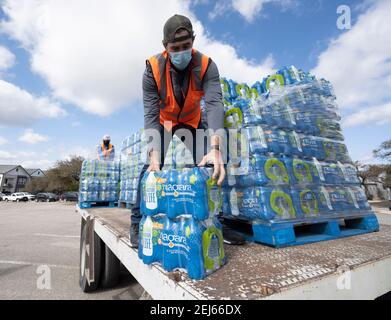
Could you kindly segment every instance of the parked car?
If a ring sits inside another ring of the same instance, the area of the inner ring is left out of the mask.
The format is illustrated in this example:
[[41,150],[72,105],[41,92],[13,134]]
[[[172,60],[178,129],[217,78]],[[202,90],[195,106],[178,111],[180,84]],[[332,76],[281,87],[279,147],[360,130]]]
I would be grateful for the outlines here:
[[11,195],[7,195],[3,196],[3,200],[7,202],[10,201],[14,201],[18,202],[23,201],[28,201],[28,197],[23,193],[12,193]]
[[78,200],[78,193],[76,192],[66,192],[62,194],[59,199],[62,201],[66,201],[65,202],[69,201],[73,201],[77,202]]
[[0,192],[0,201],[4,200],[3,199],[3,195],[4,196],[6,195]]
[[29,201],[35,200],[35,195],[32,194],[27,192],[23,192],[23,195],[24,193],[27,197]]
[[38,193],[35,198],[35,201],[38,202],[52,202],[60,200],[58,199],[60,198],[56,195],[52,193]]

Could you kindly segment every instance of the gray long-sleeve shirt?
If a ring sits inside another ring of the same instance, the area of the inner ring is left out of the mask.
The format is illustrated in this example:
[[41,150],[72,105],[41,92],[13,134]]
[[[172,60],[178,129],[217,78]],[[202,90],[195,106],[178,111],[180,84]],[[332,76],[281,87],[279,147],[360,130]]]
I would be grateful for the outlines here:
[[[210,58],[209,60],[209,64],[202,83],[207,117],[207,124],[209,129],[217,130],[224,128],[224,108],[222,100],[222,96],[219,73],[217,66]],[[155,129],[159,130],[160,126],[160,114],[158,89],[153,75],[152,68],[148,62],[143,77],[143,91],[144,113],[144,129]],[[187,68],[182,71],[178,71],[171,67],[171,76],[174,94],[179,105],[182,109],[184,103],[184,99],[189,85],[189,68]]]

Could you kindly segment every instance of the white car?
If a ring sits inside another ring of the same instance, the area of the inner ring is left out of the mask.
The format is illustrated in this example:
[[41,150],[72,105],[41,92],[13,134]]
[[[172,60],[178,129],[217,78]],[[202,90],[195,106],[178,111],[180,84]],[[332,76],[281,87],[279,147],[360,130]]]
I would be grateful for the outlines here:
[[14,201],[18,202],[23,201],[28,201],[28,197],[23,193],[14,193],[12,194],[7,196],[3,196],[3,200],[7,202],[10,201]]
[[32,194],[27,192],[21,192],[21,194],[23,194],[27,197],[28,201],[36,200],[35,199],[35,195]]

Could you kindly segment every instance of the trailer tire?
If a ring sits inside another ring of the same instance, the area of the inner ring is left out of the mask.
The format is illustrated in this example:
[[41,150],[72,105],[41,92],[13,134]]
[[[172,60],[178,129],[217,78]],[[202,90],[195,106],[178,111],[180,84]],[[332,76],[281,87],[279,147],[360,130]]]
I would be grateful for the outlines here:
[[101,249],[102,247],[101,240],[98,235],[94,231],[94,271],[95,269],[94,281],[90,284],[88,283],[87,278],[85,274],[86,262],[86,248],[87,228],[86,224],[83,218],[81,220],[80,252],[79,283],[82,291],[86,293],[91,292],[97,290],[99,283],[101,272],[101,266],[102,262]]
[[103,245],[102,252],[103,253],[102,266],[101,279],[100,286],[106,289],[115,287],[119,283],[120,269],[120,261],[110,249],[107,245]]

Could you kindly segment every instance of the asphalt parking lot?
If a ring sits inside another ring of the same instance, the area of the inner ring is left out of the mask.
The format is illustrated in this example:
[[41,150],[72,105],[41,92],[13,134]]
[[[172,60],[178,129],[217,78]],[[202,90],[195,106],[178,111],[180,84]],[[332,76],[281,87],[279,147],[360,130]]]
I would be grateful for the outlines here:
[[82,292],[79,287],[79,257],[80,217],[75,211],[75,204],[67,203],[38,203],[32,202],[24,203],[10,203],[0,202],[0,300],[19,299],[80,299],[84,300],[99,299],[113,299],[117,300],[138,299],[143,295],[143,289],[127,271],[123,270],[119,286],[113,290],[99,291],[87,294]]
[[[33,202],[11,203],[0,202],[0,300],[19,299],[69,299],[76,300],[109,299],[123,300],[144,298],[143,289],[127,271],[123,270],[119,286],[111,290],[107,290],[86,294],[81,291],[78,284],[79,270],[79,255],[80,217],[75,211],[75,204],[67,203],[37,203]],[[376,211],[381,224],[391,224],[391,212],[384,203],[371,203]],[[41,277],[45,274],[45,278]]]

